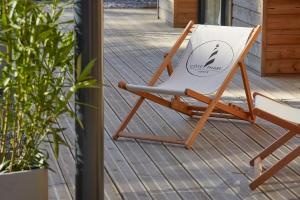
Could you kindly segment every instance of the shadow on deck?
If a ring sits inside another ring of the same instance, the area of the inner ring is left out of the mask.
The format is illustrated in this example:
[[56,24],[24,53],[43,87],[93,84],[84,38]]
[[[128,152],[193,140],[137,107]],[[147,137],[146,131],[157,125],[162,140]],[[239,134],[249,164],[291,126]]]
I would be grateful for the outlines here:
[[[284,133],[284,130],[265,121],[259,120],[256,125],[234,120],[209,120],[204,129],[195,142],[193,150],[189,151],[180,146],[136,141],[123,139],[114,142],[111,137],[133,104],[137,97],[118,89],[117,84],[120,79],[128,82],[145,84],[159,65],[162,60],[164,52],[168,51],[180,33],[181,29],[173,29],[156,19],[155,10],[124,10],[113,9],[105,11],[105,108],[105,199],[201,199],[231,199],[300,199],[300,158],[297,159],[269,180],[261,187],[254,192],[250,191],[248,185],[255,175],[249,164],[250,159]],[[129,131],[176,136],[184,138],[188,136],[197,121],[152,103],[147,102],[142,107],[132,122],[128,127]],[[62,118],[62,123],[69,128],[64,134],[71,147],[70,149],[66,147],[62,148],[60,160],[51,163],[56,173],[51,173],[49,179],[50,199],[74,199],[75,187],[75,175],[74,144],[75,138],[74,123],[67,118]],[[300,76],[272,77],[262,78],[250,70],[248,73],[252,90],[261,92],[275,99],[284,101],[292,105],[300,107]],[[231,100],[245,107],[245,98],[240,75],[237,75],[224,96],[224,101]],[[265,161],[265,165],[269,166],[300,144],[300,138],[296,138],[277,151]],[[180,51],[174,62],[175,64],[182,52]]]

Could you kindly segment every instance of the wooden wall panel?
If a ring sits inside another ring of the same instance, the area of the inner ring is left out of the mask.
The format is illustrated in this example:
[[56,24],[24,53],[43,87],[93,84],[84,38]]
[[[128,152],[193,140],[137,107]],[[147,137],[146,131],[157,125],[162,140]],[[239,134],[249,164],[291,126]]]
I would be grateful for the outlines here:
[[297,14],[288,14],[290,13],[282,14],[270,14],[266,13],[267,17],[265,26],[266,24],[268,31],[269,29],[286,30],[291,30],[300,29],[300,16]]
[[265,51],[265,55],[267,60],[286,59],[300,59],[300,46],[295,46],[297,47],[290,45],[291,46],[283,45],[277,45],[275,46],[270,47],[272,48],[267,48]]
[[282,59],[274,60],[276,59],[272,59],[270,60],[266,60],[265,65],[268,67],[265,67],[264,72],[265,75],[291,74],[298,73],[300,72],[300,59],[292,59],[290,60],[286,59]]
[[270,75],[290,73],[300,73],[300,0],[264,0],[263,30],[264,34],[263,33],[262,70],[263,75]]
[[185,27],[190,20],[192,20],[196,23],[197,23],[198,15],[198,0],[159,0],[159,12],[160,18],[175,27]]
[[[286,13],[293,14],[300,14],[300,1],[298,0],[270,0],[268,1],[267,12],[269,14],[288,14]],[[278,6],[279,5],[281,6]]]

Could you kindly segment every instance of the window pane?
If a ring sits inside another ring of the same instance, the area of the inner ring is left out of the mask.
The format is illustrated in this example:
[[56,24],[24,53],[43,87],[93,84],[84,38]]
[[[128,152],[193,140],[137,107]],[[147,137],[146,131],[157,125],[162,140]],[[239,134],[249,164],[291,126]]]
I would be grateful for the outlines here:
[[221,20],[220,11],[221,6],[220,4],[220,0],[205,0],[205,24],[218,25],[220,25],[220,18]]
[[232,17],[232,0],[226,0],[226,8],[225,13],[226,11],[225,16],[225,25],[231,25]]
[[204,18],[204,22],[205,24],[218,25],[231,25],[231,14],[232,4],[232,0],[203,0],[204,2],[204,11],[203,11],[205,14]]

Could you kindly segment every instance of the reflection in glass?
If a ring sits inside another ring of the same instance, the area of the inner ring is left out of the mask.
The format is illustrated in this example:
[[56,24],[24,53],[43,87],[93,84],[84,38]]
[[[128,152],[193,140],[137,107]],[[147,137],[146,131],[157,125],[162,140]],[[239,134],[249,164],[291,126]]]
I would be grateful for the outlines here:
[[221,5],[220,0],[205,0],[205,24],[218,25],[220,25],[221,18],[220,11]]
[[231,14],[232,0],[203,0],[204,2],[204,24],[217,25],[231,25]]
[[225,24],[223,25],[227,25],[230,26],[231,25],[232,17],[232,0],[224,0],[227,2],[225,2],[226,6],[225,9]]

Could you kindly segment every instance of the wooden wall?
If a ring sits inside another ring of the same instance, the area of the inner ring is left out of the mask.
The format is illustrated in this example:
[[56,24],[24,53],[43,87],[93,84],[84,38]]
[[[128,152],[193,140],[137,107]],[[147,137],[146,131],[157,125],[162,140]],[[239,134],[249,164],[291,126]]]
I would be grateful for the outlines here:
[[192,20],[196,23],[197,23],[198,13],[198,0],[159,0],[159,17],[166,22],[174,27],[185,27],[190,20]]
[[175,1],[174,8],[174,27],[185,27],[190,20],[192,20],[196,23],[197,23],[198,15],[198,0],[173,0]]
[[[262,23],[262,16],[263,0],[233,0],[232,15],[232,26],[252,27]],[[246,63],[249,69],[251,69],[257,72],[257,73],[261,73],[261,51],[262,37],[260,36],[256,42],[248,55],[246,59]]]
[[296,73],[300,73],[300,0],[264,0],[264,15],[263,20],[264,24],[263,35],[263,48],[262,73],[265,75],[273,74]]

